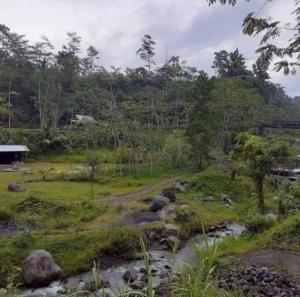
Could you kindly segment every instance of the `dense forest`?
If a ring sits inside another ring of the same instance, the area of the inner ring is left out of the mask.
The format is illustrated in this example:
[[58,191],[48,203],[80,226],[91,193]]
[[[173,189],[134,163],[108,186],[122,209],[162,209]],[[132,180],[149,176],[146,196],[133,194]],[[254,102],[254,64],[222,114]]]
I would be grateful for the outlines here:
[[[74,32],[67,33],[66,41],[61,49],[55,50],[50,41],[45,37],[39,42],[31,45],[26,37],[13,32],[4,25],[1,25],[0,52],[0,83],[1,105],[0,124],[4,129],[2,133],[3,141],[8,141],[7,133],[14,128],[33,128],[41,130],[39,139],[51,141],[55,138],[55,148],[69,142],[68,136],[58,137],[60,131],[73,131],[72,120],[76,114],[92,116],[96,121],[90,131],[95,137],[79,141],[86,146],[102,145],[108,147],[124,145],[131,147],[143,146],[147,149],[157,148],[159,144],[156,135],[161,134],[170,134],[176,130],[180,130],[196,151],[207,151],[208,145],[217,145],[226,151],[230,151],[234,137],[237,133],[257,128],[260,123],[277,120],[298,118],[299,112],[281,86],[271,82],[267,71],[269,66],[268,62],[260,57],[251,69],[247,69],[245,59],[238,49],[232,52],[222,51],[215,53],[215,58],[212,65],[215,75],[211,77],[203,71],[187,65],[183,58],[176,56],[168,57],[164,65],[158,66],[155,62],[155,40],[149,35],[145,35],[141,41],[141,47],[134,53],[141,58],[141,67],[121,69],[113,66],[108,70],[101,66],[101,56],[96,48],[92,46],[88,47],[86,54],[81,53],[81,37]],[[148,133],[139,133],[142,127]]]

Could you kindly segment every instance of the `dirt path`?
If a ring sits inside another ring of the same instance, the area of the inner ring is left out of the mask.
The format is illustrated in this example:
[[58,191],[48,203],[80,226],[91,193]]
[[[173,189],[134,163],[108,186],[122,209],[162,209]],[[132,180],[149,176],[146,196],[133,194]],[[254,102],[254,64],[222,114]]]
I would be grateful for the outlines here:
[[115,196],[111,196],[98,199],[99,202],[120,203],[125,203],[128,201],[135,201],[140,200],[157,191],[159,191],[165,188],[173,186],[178,178],[174,177],[162,180],[156,183],[144,186],[138,191],[137,192],[129,193],[124,194]]
[[250,252],[239,256],[234,260],[240,263],[244,263],[250,265],[270,267],[279,272],[281,272],[291,276],[300,284],[300,254],[298,254],[286,251],[274,250],[260,250],[258,251]]

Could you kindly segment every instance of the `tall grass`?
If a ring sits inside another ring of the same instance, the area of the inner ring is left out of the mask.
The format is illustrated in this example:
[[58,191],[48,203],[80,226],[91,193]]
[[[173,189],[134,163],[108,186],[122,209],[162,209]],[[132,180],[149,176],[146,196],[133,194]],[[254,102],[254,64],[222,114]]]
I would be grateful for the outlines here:
[[221,290],[218,286],[218,280],[215,273],[216,267],[217,253],[219,245],[219,241],[214,241],[213,244],[210,244],[206,235],[204,235],[204,240],[205,244],[204,247],[199,245],[200,244],[195,244],[194,249],[196,256],[196,262],[192,265],[187,265],[179,276],[174,280],[172,288],[171,296],[174,297],[240,297],[244,296],[240,291],[232,292],[228,292]]

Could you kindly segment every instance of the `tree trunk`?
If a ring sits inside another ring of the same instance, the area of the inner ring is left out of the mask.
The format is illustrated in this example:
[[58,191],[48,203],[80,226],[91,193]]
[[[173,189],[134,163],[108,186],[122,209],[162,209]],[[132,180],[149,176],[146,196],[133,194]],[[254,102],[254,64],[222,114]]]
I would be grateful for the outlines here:
[[11,126],[11,88],[13,76],[13,74],[11,74],[8,88],[8,112],[9,110],[8,114],[9,112],[8,117],[8,127],[10,130]]
[[40,125],[40,130],[43,131],[43,113],[42,109],[41,96],[41,83],[39,80],[38,89],[38,101],[39,109]]
[[91,179],[91,197],[93,201],[94,199],[94,189],[93,182]]
[[202,164],[203,156],[203,152],[201,148],[200,148],[199,152],[198,167],[199,170],[202,170]]
[[265,213],[265,209],[264,194],[263,185],[264,187],[264,177],[260,176],[256,176],[258,177],[255,177],[255,181],[257,190],[258,198],[258,205],[259,211],[263,214]]

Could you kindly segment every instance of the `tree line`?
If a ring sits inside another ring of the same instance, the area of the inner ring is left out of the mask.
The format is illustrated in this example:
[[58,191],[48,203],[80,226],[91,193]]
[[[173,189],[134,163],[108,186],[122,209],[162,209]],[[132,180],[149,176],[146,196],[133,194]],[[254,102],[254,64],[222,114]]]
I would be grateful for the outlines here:
[[260,122],[297,117],[299,113],[282,87],[271,82],[268,72],[269,65],[260,57],[251,69],[247,69],[244,56],[237,49],[232,52],[223,50],[216,52],[212,66],[216,74],[210,77],[207,73],[194,67],[188,66],[184,60],[178,56],[169,57],[163,65],[155,65],[155,41],[148,33],[142,38],[140,47],[136,52],[144,65],[140,67],[122,69],[112,66],[109,70],[101,66],[101,58],[97,49],[89,45],[85,54],[81,54],[81,37],[74,32],[67,33],[65,44],[57,51],[47,38],[43,37],[41,41],[31,44],[24,36],[13,32],[4,25],[0,25],[0,125],[5,128],[15,128],[19,127],[38,128],[49,138],[52,131],[71,129],[71,120],[75,114],[89,115],[94,117],[101,129],[109,130],[116,146],[122,144],[126,133],[142,132],[147,135],[148,142],[154,143],[157,131],[169,134],[175,130],[182,130],[196,152],[199,168],[203,159],[208,157],[209,147],[218,145],[226,152],[230,152],[236,134],[255,128]]

